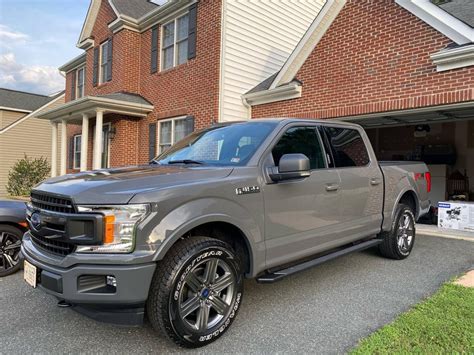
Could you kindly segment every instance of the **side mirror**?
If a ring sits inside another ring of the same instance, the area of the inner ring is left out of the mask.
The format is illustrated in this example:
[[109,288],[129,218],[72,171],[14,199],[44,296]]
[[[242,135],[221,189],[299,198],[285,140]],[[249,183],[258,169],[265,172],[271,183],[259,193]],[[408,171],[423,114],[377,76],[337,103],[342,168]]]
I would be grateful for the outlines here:
[[310,176],[310,162],[307,156],[303,154],[286,154],[282,156],[279,163],[279,167],[274,167],[269,171],[269,175],[272,180],[276,182],[280,181],[304,178]]

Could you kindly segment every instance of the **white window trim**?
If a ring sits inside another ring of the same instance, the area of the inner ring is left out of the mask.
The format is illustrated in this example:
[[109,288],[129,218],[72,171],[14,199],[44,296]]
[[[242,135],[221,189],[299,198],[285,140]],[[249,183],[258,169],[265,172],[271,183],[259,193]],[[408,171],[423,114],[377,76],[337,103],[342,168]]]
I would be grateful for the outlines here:
[[[85,76],[86,70],[85,66],[83,66],[76,69],[76,86],[75,91],[76,89],[76,99],[84,97],[85,93],[85,80],[86,80]],[[83,71],[83,75],[82,92],[82,96],[79,96],[79,73],[82,69]]]
[[[160,51],[159,55],[160,63],[159,62],[160,71],[164,71],[169,70],[177,66],[177,31],[177,27],[178,19],[187,15],[188,15],[189,11],[184,11],[186,12],[181,13],[172,19],[162,24],[160,30],[161,34],[160,35]],[[165,69],[163,68],[164,58],[163,54],[164,32],[164,27],[169,24],[174,22],[174,28],[173,51],[173,66]]]
[[446,36],[459,45],[474,42],[474,29],[436,5],[429,0],[396,0],[396,3],[404,8]]
[[174,135],[175,129],[175,121],[177,121],[182,120],[187,118],[187,116],[179,116],[171,118],[168,119],[158,120],[157,139],[157,143],[158,155],[162,154],[161,147],[161,139],[160,141],[161,133],[161,124],[164,123],[168,122],[172,122],[171,127],[171,146],[173,146],[175,142],[175,133]]
[[[80,169],[81,153],[81,149],[77,150],[77,143],[76,139],[80,137],[81,139],[81,145],[82,143],[82,135],[80,134],[78,134],[73,136],[73,169]],[[77,162],[76,161],[76,153],[79,153],[79,158]]]
[[[99,45],[99,55],[98,72],[99,78],[98,82],[100,86],[101,85],[107,82],[107,80],[103,81],[103,77],[102,79],[103,73],[102,65],[103,53],[103,47],[111,40],[106,40]],[[107,66],[107,63],[104,65]]]

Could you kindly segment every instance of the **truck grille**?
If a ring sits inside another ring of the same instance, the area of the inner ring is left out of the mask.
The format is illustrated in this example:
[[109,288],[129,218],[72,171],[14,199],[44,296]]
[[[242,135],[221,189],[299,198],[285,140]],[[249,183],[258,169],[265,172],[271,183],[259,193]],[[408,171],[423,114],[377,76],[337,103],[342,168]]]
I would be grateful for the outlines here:
[[39,209],[55,212],[66,213],[75,213],[74,207],[71,200],[67,198],[61,197],[57,197],[49,195],[32,192],[31,195],[31,202],[33,206]]
[[75,246],[71,244],[62,241],[58,241],[53,239],[48,239],[44,237],[32,234],[31,232],[30,236],[33,243],[37,246],[47,251],[61,256],[65,256],[73,252],[75,248]]

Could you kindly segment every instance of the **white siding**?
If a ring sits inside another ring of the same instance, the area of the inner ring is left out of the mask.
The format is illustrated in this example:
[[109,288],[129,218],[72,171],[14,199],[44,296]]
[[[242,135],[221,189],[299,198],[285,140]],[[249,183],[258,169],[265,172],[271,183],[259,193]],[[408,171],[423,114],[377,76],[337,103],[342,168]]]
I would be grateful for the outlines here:
[[221,76],[220,109],[220,121],[229,121],[246,119],[250,117],[250,112],[242,102],[241,95],[245,93],[280,69],[308,28],[320,10],[326,0],[224,0],[223,6]]

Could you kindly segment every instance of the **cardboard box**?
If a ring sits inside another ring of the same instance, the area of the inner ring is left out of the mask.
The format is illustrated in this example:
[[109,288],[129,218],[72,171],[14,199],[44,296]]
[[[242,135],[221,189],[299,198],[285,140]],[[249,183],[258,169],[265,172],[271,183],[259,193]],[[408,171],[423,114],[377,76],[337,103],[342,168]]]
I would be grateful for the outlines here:
[[450,201],[444,202],[438,202],[438,227],[444,229],[453,229],[463,231],[467,231],[474,232],[474,202]]

